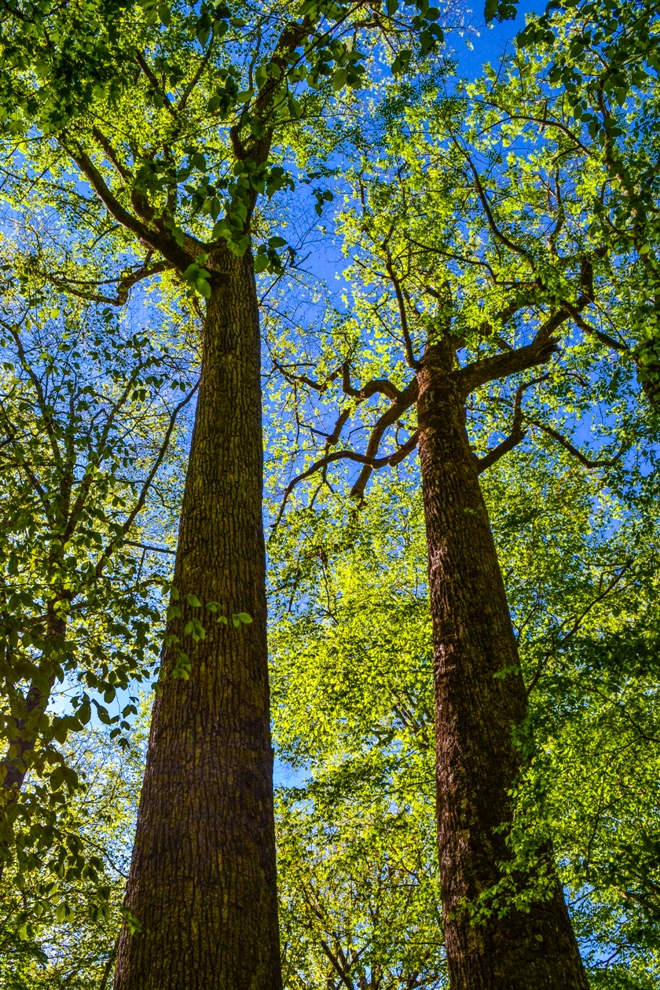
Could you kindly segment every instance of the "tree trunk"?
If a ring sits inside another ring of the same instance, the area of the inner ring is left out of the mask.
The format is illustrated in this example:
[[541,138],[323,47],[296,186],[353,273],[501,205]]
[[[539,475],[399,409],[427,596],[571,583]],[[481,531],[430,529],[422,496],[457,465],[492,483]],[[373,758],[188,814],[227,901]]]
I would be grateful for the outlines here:
[[588,985],[559,882],[546,900],[533,902],[528,913],[510,907],[500,918],[496,912],[474,923],[465,907],[501,879],[499,866],[511,856],[501,828],[511,820],[508,795],[520,767],[511,732],[526,716],[526,697],[501,573],[465,424],[465,400],[452,373],[453,352],[439,344],[429,348],[418,376],[419,443],[428,542],[430,591],[433,621],[436,706],[438,835],[446,950],[452,990],[587,990]]
[[[125,924],[120,937],[115,978],[115,990],[281,990],[280,971],[266,633],[265,560],[262,514],[262,459],[259,320],[252,262],[250,255],[222,260],[229,277],[214,282],[205,322],[201,383],[182,510],[174,582],[181,595],[183,617],[168,623],[168,633],[179,636],[182,644],[164,648],[163,667],[166,674],[161,697],[156,698],[126,904],[142,928],[132,936]],[[218,625],[211,612],[182,603],[186,594],[196,595],[202,603],[219,602],[230,622]],[[194,615],[201,620],[207,636],[194,646],[181,628]],[[180,649],[189,655],[192,669],[188,681],[171,676]],[[232,613],[248,613],[254,622],[234,629]]]

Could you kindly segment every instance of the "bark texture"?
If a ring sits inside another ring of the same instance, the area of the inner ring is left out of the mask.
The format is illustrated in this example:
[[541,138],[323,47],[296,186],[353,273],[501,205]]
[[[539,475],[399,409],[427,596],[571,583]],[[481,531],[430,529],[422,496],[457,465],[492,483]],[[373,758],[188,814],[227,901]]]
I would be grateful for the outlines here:
[[[510,857],[504,834],[496,830],[511,819],[507,796],[520,766],[511,731],[526,715],[526,697],[501,573],[477,473],[477,463],[469,443],[465,425],[465,395],[453,367],[453,350],[438,344],[428,350],[418,376],[419,443],[427,531],[435,661],[438,835],[446,948],[452,990],[587,990],[588,985],[559,883],[548,900],[534,902],[529,913],[510,908],[501,919],[494,914],[476,925],[463,907],[500,880],[498,865]],[[495,675],[511,667],[504,677]]]
[[[125,925],[119,938],[115,990],[281,990],[280,973],[266,635],[265,567],[262,516],[262,457],[259,321],[251,257],[244,258],[223,260],[227,278],[215,279],[207,311],[200,390],[183,503],[174,583],[183,595],[194,594],[203,602],[219,602],[229,618],[228,626],[217,624],[209,611],[183,606],[183,619],[173,621],[167,629],[180,637],[193,666],[189,682],[172,678],[170,671],[180,648],[165,649],[163,663],[168,673],[155,706],[126,903],[143,929],[132,936]],[[186,620],[197,615],[206,629],[206,638],[194,646],[181,633]],[[241,611],[251,615],[253,623],[234,629],[230,616]]]

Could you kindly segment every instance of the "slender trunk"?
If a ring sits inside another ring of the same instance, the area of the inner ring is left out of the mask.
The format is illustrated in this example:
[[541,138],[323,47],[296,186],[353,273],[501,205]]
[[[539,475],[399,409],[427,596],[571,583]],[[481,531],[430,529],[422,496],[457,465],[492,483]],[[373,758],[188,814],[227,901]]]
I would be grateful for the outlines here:
[[36,683],[32,683],[25,698],[25,717],[17,719],[15,735],[10,739],[7,753],[2,762],[5,769],[5,773],[2,783],[4,800],[15,800],[22,789],[27,771],[26,757],[34,749],[38,733],[38,728],[28,728],[28,724],[35,715],[43,713],[48,705],[49,693],[41,690]]
[[502,827],[510,821],[508,795],[520,767],[511,732],[526,715],[526,697],[502,577],[465,425],[464,400],[451,373],[453,354],[438,344],[429,348],[419,375],[419,444],[427,531],[430,588],[434,636],[437,754],[437,817],[446,950],[452,990],[585,990],[588,986],[559,882],[546,900],[533,902],[528,913],[510,907],[500,918],[497,911],[474,923],[465,907],[502,877],[498,866],[511,856]]
[[[193,666],[188,682],[171,677],[178,647],[165,648],[163,662],[167,675],[155,704],[126,904],[143,929],[132,936],[125,925],[119,941],[115,990],[281,990],[266,635],[265,562],[262,516],[262,457],[259,322],[252,259],[228,259],[229,279],[214,285],[205,320],[202,376],[182,510],[174,583],[181,595],[194,594],[203,602],[219,602],[230,619],[227,626],[214,622],[211,612],[183,606],[183,619],[170,622],[168,632],[179,636]],[[181,632],[184,622],[196,615],[202,620],[207,636],[192,648]],[[248,612],[254,622],[234,628],[230,616]]]
[[[55,677],[52,672],[43,673],[41,682],[33,681],[25,697],[25,714],[15,721],[16,733],[9,741],[8,751],[1,764],[6,769],[2,783],[2,799],[12,801],[22,789],[27,771],[26,757],[35,747],[39,731],[34,719],[46,711]],[[62,599],[53,599],[48,606],[46,645],[42,657],[42,671],[49,662],[51,651],[59,649],[64,641],[66,633],[66,619],[57,614],[57,607]],[[42,687],[47,683],[47,688]]]
[[[15,731],[10,738],[7,752],[0,765],[4,772],[0,785],[0,822],[7,815],[12,805],[18,802],[28,770],[28,756],[34,750],[39,733],[36,722],[41,714],[46,711],[55,679],[55,675],[48,667],[48,672],[44,669],[53,651],[58,649],[64,643],[66,632],[66,619],[57,614],[57,605],[61,600],[55,599],[48,604],[46,646],[42,655],[42,680],[34,679],[25,697],[25,715],[15,719]],[[3,839],[0,843],[0,882],[3,878],[5,865],[11,858],[10,842]],[[47,688],[43,687],[46,682]]]

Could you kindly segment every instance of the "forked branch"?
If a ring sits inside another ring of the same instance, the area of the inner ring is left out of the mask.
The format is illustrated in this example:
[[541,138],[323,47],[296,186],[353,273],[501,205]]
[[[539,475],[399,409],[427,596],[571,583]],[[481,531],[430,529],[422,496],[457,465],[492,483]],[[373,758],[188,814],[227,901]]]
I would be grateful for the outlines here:
[[514,400],[514,412],[511,431],[507,438],[481,458],[477,458],[477,473],[481,474],[522,441],[526,435],[526,431],[523,426],[522,398],[527,389],[546,380],[548,376],[544,375],[522,384],[517,389]]
[[[297,485],[317,472],[325,468],[331,463],[344,459],[363,464],[369,468],[369,475],[372,470],[388,466],[396,466],[417,447],[418,437],[417,430],[404,445],[392,454],[379,458],[372,457],[352,451],[335,451],[325,455],[314,463],[306,470],[296,477],[287,485],[276,521],[273,525],[273,529],[277,527],[281,519],[290,494]],[[364,486],[357,492],[357,483],[352,490],[351,495],[362,494]]]

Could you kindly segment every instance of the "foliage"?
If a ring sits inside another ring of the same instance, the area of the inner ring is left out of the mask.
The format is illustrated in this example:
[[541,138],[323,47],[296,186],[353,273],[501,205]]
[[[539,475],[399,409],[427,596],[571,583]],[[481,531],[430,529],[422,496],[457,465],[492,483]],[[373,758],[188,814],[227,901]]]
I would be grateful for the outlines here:
[[[280,757],[308,779],[278,792],[282,927],[287,986],[411,988],[446,986],[434,834],[432,674],[423,523],[414,450],[412,401],[384,423],[394,394],[403,392],[425,346],[445,336],[460,342],[461,363],[496,361],[546,335],[542,375],[524,368],[479,382],[468,410],[470,436],[486,467],[485,486],[532,701],[512,844],[522,859],[551,836],[594,987],[647,989],[658,982],[657,566],[655,451],[647,401],[657,393],[655,5],[583,3],[531,23],[514,58],[470,87],[447,81],[445,65],[413,55],[415,33],[425,57],[442,34],[430,5],[320,4],[282,4],[186,5],[78,3],[65,9],[9,2],[0,15],[0,123],[4,126],[3,225],[29,216],[30,245],[3,257],[2,357],[6,373],[0,404],[2,711],[10,771],[25,790],[5,804],[0,987],[105,986],[109,978],[137,792],[144,722],[131,726],[135,702],[125,693],[153,671],[161,624],[155,589],[166,579],[182,473],[178,419],[191,399],[200,317],[228,258],[255,246],[255,269],[284,294],[268,325],[271,509],[289,503],[271,540],[274,728]],[[329,181],[340,157],[335,191],[346,197],[336,225],[350,260],[342,298],[326,303],[320,289],[304,315],[283,319],[300,275],[282,253],[289,220],[270,199],[296,182],[309,185],[318,215],[332,202]],[[417,83],[388,84],[367,110],[359,89],[389,42],[394,73],[420,69]],[[366,466],[340,475],[357,487],[361,511],[332,490],[331,463]],[[314,495],[290,478],[316,465]],[[487,15],[511,16],[509,3]]]
[[[529,721],[519,739],[525,767],[517,786],[512,870],[531,861],[549,838],[554,844],[584,954],[598,987],[651,986],[658,978],[655,927],[657,776],[654,668],[657,535],[652,507],[656,494],[653,419],[638,386],[647,384],[638,349],[653,318],[641,316],[650,290],[645,255],[632,220],[625,238],[609,236],[620,200],[602,147],[542,73],[548,63],[519,55],[481,83],[444,94],[437,84],[391,91],[372,111],[371,143],[353,173],[344,171],[346,200],[338,222],[350,256],[342,305],[329,305],[324,322],[274,321],[270,353],[291,387],[290,414],[274,423],[272,449],[290,454],[271,478],[277,525],[270,543],[280,612],[273,641],[276,736],[285,756],[311,776],[305,795],[312,822],[329,816],[348,837],[339,804],[367,785],[373,795],[406,793],[406,808],[432,816],[432,684],[422,520],[417,471],[400,457],[414,449],[416,422],[402,399],[423,348],[451,334],[466,374],[480,362],[494,372],[477,384],[466,411],[470,437],[487,471],[484,484],[518,633],[531,707]],[[545,372],[527,371],[511,384],[497,381],[515,351],[530,350],[549,324],[556,355],[538,354]],[[361,514],[337,492],[337,479],[351,483]],[[530,896],[506,880],[490,897]],[[306,346],[297,365],[288,336],[300,333]],[[424,756],[426,776],[409,771]]]
[[60,827],[66,842],[74,842],[93,871],[80,876],[72,866],[53,856],[25,875],[16,864],[6,867],[0,903],[2,922],[0,948],[0,986],[5,990],[57,990],[61,987],[101,990],[111,986],[116,940],[121,919],[121,909],[132,844],[132,837],[143,770],[149,707],[144,695],[138,705],[138,716],[132,725],[130,746],[120,750],[110,738],[108,728],[90,725],[63,747],[68,763],[75,768],[85,785],[74,793],[62,813]]
[[[646,988],[657,982],[657,824],[656,599],[658,531],[647,509],[657,496],[655,479],[630,473],[616,492],[603,486],[601,478],[576,464],[569,453],[541,439],[540,449],[516,451],[490,470],[484,485],[520,646],[531,706],[525,770],[517,790],[517,841],[524,855],[539,836],[552,836],[575,925],[594,986]],[[315,516],[301,506],[277,532],[270,546],[279,607],[273,647],[274,720],[279,751],[309,782],[294,793],[306,805],[309,823],[333,823],[333,833],[351,842],[356,821],[387,832],[390,850],[400,848],[389,834],[387,811],[379,813],[375,826],[368,812],[383,800],[404,806],[415,830],[405,838],[409,856],[428,835],[427,856],[431,857],[434,813],[432,669],[423,513],[415,476],[399,468],[376,477],[356,530],[352,506],[318,495],[327,506]],[[420,875],[420,895],[434,897],[427,878]],[[302,897],[297,916],[305,919],[309,912]],[[355,810],[347,822],[345,806]]]
[[[93,719],[109,726],[109,739],[125,747],[136,703],[126,692],[152,674],[159,650],[159,588],[168,574],[167,547],[155,545],[143,536],[172,538],[168,513],[176,512],[177,487],[172,494],[168,472],[176,468],[177,420],[196,391],[189,381],[190,356],[113,317],[111,310],[71,302],[50,291],[23,293],[17,279],[6,273],[0,322],[4,380],[0,403],[2,533],[0,543],[3,570],[0,619],[2,647],[0,712],[3,744],[2,855],[28,872],[39,868],[50,851],[71,869],[91,879],[96,871],[64,825],[72,795],[85,786],[64,748],[70,733],[80,732]],[[30,770],[30,788],[20,793],[26,772]]]

